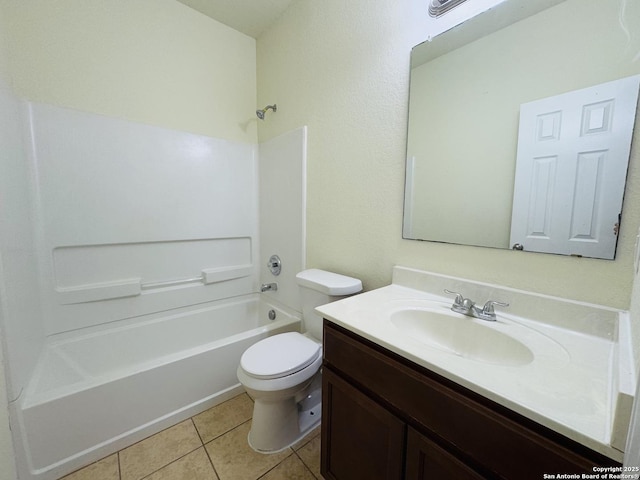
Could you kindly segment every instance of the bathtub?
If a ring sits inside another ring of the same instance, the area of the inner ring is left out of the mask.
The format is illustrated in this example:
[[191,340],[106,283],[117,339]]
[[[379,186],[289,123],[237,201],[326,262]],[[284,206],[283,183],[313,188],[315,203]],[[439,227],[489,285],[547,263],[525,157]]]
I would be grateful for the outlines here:
[[[16,403],[26,463],[33,479],[54,479],[116,451],[223,401],[243,391],[236,377],[236,369],[242,353],[255,342],[270,335],[300,329],[300,314],[266,300],[264,295],[253,294],[152,315],[85,332],[70,333],[50,339],[43,351],[31,381]],[[276,312],[275,320],[269,320],[269,310]]]

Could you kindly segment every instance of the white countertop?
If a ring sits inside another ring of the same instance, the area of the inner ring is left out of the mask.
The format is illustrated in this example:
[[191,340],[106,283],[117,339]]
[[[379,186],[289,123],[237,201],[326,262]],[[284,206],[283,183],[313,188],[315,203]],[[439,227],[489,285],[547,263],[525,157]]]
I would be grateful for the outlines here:
[[616,352],[616,342],[605,335],[594,335],[562,326],[534,321],[513,315],[497,312],[497,322],[490,322],[464,316],[470,322],[478,322],[512,336],[528,347],[533,353],[533,361],[524,365],[510,366],[469,359],[447,350],[428,345],[401,330],[389,321],[389,314],[408,305],[418,308],[422,303],[448,310],[452,302],[450,298],[399,285],[394,284],[316,308],[323,317],[463,386],[618,461],[622,461],[623,453],[611,445],[612,416],[614,397],[612,381]]

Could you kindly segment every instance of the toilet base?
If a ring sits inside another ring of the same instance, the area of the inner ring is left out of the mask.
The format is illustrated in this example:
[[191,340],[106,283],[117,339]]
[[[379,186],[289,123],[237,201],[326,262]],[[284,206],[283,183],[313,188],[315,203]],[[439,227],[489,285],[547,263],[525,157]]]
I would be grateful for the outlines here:
[[299,410],[298,420],[299,428],[301,434],[300,438],[318,425],[319,425],[321,418],[321,402],[318,403],[305,410]]
[[286,449],[300,440],[313,429],[321,423],[321,390],[319,385],[315,380],[305,392],[303,399],[297,402],[295,396],[284,401],[275,401],[255,400],[252,425],[248,438],[249,445],[254,451],[265,454],[276,453]]

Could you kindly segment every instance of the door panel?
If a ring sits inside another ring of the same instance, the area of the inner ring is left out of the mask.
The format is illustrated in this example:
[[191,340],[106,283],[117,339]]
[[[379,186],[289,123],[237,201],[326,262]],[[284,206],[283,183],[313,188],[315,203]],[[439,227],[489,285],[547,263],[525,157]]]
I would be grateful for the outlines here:
[[403,478],[404,449],[406,424],[325,367],[323,371],[322,432],[321,473],[327,480],[399,480]]
[[521,105],[510,244],[518,243],[524,246],[524,250],[614,259],[617,238],[613,227],[618,223],[621,210],[640,81],[639,75]]

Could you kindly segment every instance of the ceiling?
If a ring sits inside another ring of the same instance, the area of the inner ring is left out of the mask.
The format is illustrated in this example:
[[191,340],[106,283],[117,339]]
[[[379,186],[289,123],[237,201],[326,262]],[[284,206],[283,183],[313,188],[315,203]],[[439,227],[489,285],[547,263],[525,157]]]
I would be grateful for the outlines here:
[[216,20],[252,37],[256,38],[283,13],[294,0],[177,0],[180,2]]

